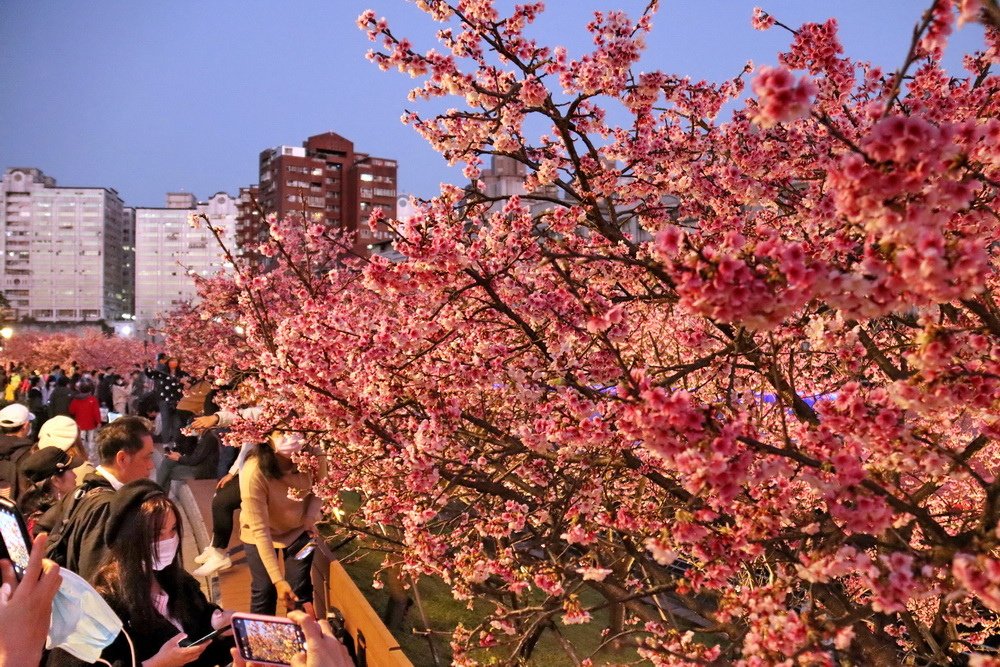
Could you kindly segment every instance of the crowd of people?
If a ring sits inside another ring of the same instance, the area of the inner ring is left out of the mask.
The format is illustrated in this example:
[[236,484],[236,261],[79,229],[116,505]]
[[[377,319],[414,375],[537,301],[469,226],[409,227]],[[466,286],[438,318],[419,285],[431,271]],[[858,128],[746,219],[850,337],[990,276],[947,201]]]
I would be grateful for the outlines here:
[[[0,371],[6,392],[0,414],[0,494],[17,504],[33,540],[26,576],[18,583],[8,561],[0,561],[4,581],[0,590],[0,665],[91,665],[95,654],[80,646],[100,642],[99,664],[157,666],[242,664],[228,629],[232,613],[208,601],[198,580],[232,565],[227,551],[234,532],[233,512],[241,508],[239,533],[252,577],[250,608],[255,614],[274,615],[280,599],[305,633],[307,651],[292,664],[351,665],[346,649],[314,621],[310,573],[320,501],[311,491],[313,478],[297,470],[292,457],[306,445],[301,435],[276,427],[263,443],[224,443],[219,434],[236,419],[255,416],[252,407],[241,414],[220,411],[214,401],[219,388],[209,377],[193,378],[181,370],[179,360],[160,355],[149,368],[134,367],[127,378],[108,369],[83,372],[75,362],[42,375],[15,363]],[[185,570],[181,552],[182,516],[172,498],[173,481],[193,478],[218,478],[213,504],[213,541],[195,560],[201,565],[191,573]],[[57,617],[66,625],[58,604],[52,609],[57,590],[73,588],[59,572],[88,583],[109,608],[101,642],[95,621],[66,637],[53,637]],[[184,639],[202,637],[219,630],[212,640],[189,647]],[[11,614],[20,614],[20,623],[3,624]],[[32,624],[31,632],[21,633],[22,623]]]

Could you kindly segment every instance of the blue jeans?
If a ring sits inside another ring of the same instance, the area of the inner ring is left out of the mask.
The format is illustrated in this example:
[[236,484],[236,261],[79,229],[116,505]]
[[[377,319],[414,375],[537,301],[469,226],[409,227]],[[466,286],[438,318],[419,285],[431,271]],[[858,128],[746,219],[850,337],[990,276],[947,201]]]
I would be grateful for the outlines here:
[[175,443],[178,439],[180,426],[180,420],[177,414],[175,405],[162,400],[159,404],[159,408],[161,419],[161,426],[160,441],[165,444]]
[[[256,545],[244,542],[244,549],[252,577],[251,588],[251,612],[256,614],[275,615],[277,606],[277,592],[262,561]],[[302,559],[297,559],[293,556],[309,541],[309,536],[306,532],[289,546],[282,549],[284,557],[284,579],[288,582],[295,594],[300,600],[313,602],[313,588],[310,574],[313,557],[312,553]]]
[[165,492],[169,493],[171,482],[175,480],[190,479],[195,479],[198,471],[197,467],[178,463],[168,458],[164,457],[156,471],[156,482],[163,488]]

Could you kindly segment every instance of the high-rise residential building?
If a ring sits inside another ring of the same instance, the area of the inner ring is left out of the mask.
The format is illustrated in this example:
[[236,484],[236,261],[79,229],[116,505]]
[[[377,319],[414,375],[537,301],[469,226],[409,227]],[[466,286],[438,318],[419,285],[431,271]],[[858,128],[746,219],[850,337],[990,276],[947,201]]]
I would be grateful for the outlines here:
[[217,229],[227,248],[235,253],[236,225],[238,210],[237,200],[225,192],[213,194],[206,202],[198,202],[191,193],[167,193],[166,208],[135,208],[135,313],[138,331],[143,332],[158,325],[162,316],[197,297],[194,276],[209,277],[229,267],[225,254],[203,219],[196,225],[191,224],[192,217],[206,216],[213,227]]
[[[259,163],[259,203],[265,214],[276,214],[280,217],[297,214],[308,220],[357,233],[356,250],[364,252],[371,245],[392,237],[386,226],[374,231],[369,229],[368,217],[375,208],[381,208],[389,219],[396,215],[397,179],[397,164],[395,160],[376,157],[355,151],[353,142],[332,132],[311,136],[300,146],[281,146],[261,151]],[[256,227],[246,226],[243,236],[250,244],[261,239],[260,226],[264,221],[259,221]]]
[[115,189],[99,187],[59,187],[53,178],[36,168],[9,168],[0,182],[0,242],[0,284],[11,305],[15,317],[44,323],[111,322],[129,311],[129,297],[123,265],[127,263],[123,229],[126,223],[123,203]]
[[135,300],[135,209],[127,207],[123,209],[122,242],[123,252],[121,270],[125,296],[122,315],[123,319],[130,320],[134,314]]

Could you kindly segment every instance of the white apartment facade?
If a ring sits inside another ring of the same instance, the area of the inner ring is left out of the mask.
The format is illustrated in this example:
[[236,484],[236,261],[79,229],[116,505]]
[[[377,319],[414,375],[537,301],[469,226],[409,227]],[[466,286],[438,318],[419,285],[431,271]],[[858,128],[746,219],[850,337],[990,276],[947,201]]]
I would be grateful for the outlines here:
[[204,202],[198,202],[191,193],[168,193],[166,208],[135,208],[135,308],[136,330],[141,333],[158,326],[162,317],[183,304],[197,299],[195,276],[208,277],[231,267],[214,236],[202,220],[196,227],[191,224],[192,216],[206,215],[213,226],[218,229],[226,245],[231,251],[235,251],[237,208],[238,200],[224,192],[218,192]]
[[125,215],[123,203],[115,189],[94,187],[59,187],[54,179],[36,168],[9,168],[0,182],[0,287],[9,301],[16,319],[49,323],[93,323],[120,319],[129,309],[130,295],[123,268],[129,261],[124,235]]

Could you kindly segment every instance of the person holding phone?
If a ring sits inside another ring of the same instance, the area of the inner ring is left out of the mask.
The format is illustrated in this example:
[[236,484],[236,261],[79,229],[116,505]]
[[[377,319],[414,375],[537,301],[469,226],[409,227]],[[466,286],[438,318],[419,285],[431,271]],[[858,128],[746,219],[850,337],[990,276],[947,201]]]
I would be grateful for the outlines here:
[[60,567],[53,562],[43,559],[46,545],[46,535],[40,534],[32,541],[29,560],[21,578],[17,577],[13,564],[8,560],[0,560],[0,653],[0,665],[36,665],[40,664],[50,624],[53,601],[61,583]]
[[[353,667],[355,663],[344,644],[334,636],[332,629],[327,621],[318,621],[311,616],[300,611],[293,611],[288,614],[288,619],[294,623],[301,629],[304,640],[304,650],[294,655],[288,663],[293,667]],[[231,650],[234,667],[254,667],[277,663],[256,661],[250,653],[244,655],[245,646],[239,644]],[[234,624],[239,620],[234,617]]]
[[[308,474],[298,471],[292,457],[304,447],[304,439],[301,434],[276,430],[249,455],[240,473],[241,511],[241,537],[251,573],[251,611],[257,614],[274,615],[279,597],[289,611],[302,603],[311,603],[313,591],[310,575],[313,554],[307,549],[321,509],[321,501],[312,491],[313,478]],[[277,549],[284,551],[284,575],[278,565]]]
[[[228,629],[231,614],[210,603],[202,592],[197,580],[184,570],[179,546],[182,532],[181,517],[175,505],[154,481],[143,479],[125,485],[114,495],[105,527],[105,536],[109,549],[102,566],[92,578],[94,586],[124,623],[124,631],[134,646],[136,663],[148,667],[208,666],[228,663],[231,640],[220,635]],[[132,664],[128,641],[124,635],[120,635],[102,654],[102,659],[115,666]],[[49,665],[77,665],[76,658],[57,650],[58,657]]]

